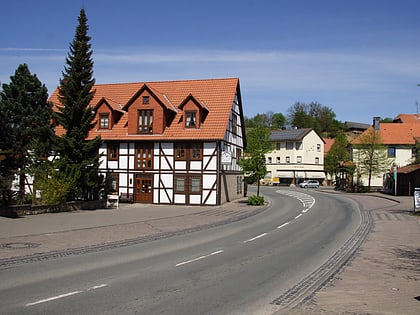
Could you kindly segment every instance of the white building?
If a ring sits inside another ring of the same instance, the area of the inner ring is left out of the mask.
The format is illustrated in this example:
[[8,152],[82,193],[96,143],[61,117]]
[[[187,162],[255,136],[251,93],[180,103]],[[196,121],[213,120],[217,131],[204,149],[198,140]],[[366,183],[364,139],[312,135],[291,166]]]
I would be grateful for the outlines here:
[[310,128],[304,129],[294,129],[275,131],[271,132],[270,139],[274,145],[274,150],[266,154],[266,165],[268,173],[264,181],[267,184],[272,184],[293,185],[307,179],[316,179],[321,182],[325,179],[324,164],[324,148],[325,142],[314,130]]

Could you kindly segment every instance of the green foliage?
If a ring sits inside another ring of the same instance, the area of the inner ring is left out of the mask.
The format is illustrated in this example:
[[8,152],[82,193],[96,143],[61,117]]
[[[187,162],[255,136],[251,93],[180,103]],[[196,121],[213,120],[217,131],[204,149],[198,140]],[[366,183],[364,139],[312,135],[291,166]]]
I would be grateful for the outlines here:
[[90,107],[90,103],[94,95],[93,85],[94,87],[92,52],[90,42],[90,38],[87,34],[88,29],[87,20],[84,9],[82,9],[79,16],[75,36],[70,46],[70,51],[66,60],[66,64],[60,84],[59,91],[59,99],[63,106],[59,108],[56,118],[66,131],[65,135],[56,140],[56,149],[60,157],[57,162],[57,166],[65,177],[70,179],[71,185],[67,199],[95,199],[99,197],[100,182],[98,174],[99,160],[99,149],[102,142],[99,137],[91,140],[86,140],[93,125],[95,114]]
[[245,124],[246,128],[267,127],[265,128],[274,129],[279,129],[285,126],[286,122],[286,119],[284,115],[280,113],[274,113],[270,111],[264,114],[258,114],[251,118],[249,118],[245,117]]
[[[10,84],[3,84],[3,89],[0,95],[0,112],[2,122],[0,125],[0,152],[8,152],[8,158],[0,162],[0,164],[7,163],[8,165],[13,164],[13,171],[19,175],[19,200],[24,201],[25,181],[26,175],[37,161],[42,157],[47,156],[51,150],[52,142],[53,130],[50,122],[52,113],[51,106],[47,101],[48,97],[47,88],[38,80],[37,76],[31,74],[26,64],[20,64],[16,70],[14,75],[10,77]],[[10,178],[9,170],[7,166],[3,165],[0,168],[3,171],[0,175],[3,178]],[[14,159],[13,163],[10,159]]]
[[339,133],[335,138],[334,144],[333,144],[328,152],[325,157],[324,162],[324,168],[330,175],[334,175],[336,173],[337,167],[339,167],[340,162],[347,162],[350,156],[347,147],[348,141],[344,133]]
[[77,173],[78,170],[73,170],[76,172],[69,176],[68,172],[64,177],[63,174],[56,170],[52,164],[47,164],[43,168],[38,169],[38,175],[36,178],[36,182],[35,189],[40,191],[41,198],[37,202],[41,204],[48,204],[46,205],[58,204],[66,201],[67,197],[76,184],[79,176]]
[[330,108],[315,102],[308,104],[298,102],[288,109],[288,122],[291,126],[299,128],[312,128],[321,135],[329,137],[333,137],[337,135],[340,131],[344,130],[344,124],[340,122],[335,119],[335,114]]
[[266,175],[267,171],[265,163],[265,154],[273,149],[273,144],[269,140],[270,131],[264,127],[258,127],[249,131],[247,135],[247,146],[245,150],[245,158],[240,159],[238,163],[242,168],[244,175],[248,177],[247,181],[257,182],[258,186],[257,195],[259,195],[259,186],[260,180]]
[[247,201],[249,205],[258,206],[264,205],[264,196],[253,195],[248,197]]
[[359,137],[360,143],[357,147],[357,162],[358,168],[357,170],[360,175],[368,175],[368,191],[370,191],[371,183],[371,177],[381,174],[391,167],[393,161],[387,155],[387,147],[383,145],[380,137],[380,133],[373,128],[370,128],[363,134]]

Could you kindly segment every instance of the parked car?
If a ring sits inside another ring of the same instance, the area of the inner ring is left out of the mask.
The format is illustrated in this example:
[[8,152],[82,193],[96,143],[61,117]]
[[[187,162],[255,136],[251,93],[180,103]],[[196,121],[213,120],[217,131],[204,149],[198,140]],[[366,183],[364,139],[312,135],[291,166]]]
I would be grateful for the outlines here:
[[307,180],[309,181],[304,181],[298,184],[302,188],[319,188],[319,184],[318,180]]

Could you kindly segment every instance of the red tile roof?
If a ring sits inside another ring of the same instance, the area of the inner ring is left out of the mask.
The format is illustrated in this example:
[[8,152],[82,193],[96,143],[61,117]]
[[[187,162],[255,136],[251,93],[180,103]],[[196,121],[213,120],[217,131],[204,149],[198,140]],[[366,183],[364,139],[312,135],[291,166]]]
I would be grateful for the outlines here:
[[[420,124],[416,123],[380,123],[380,136],[383,144],[389,145],[406,144],[414,145],[416,140],[414,140],[420,136]],[[370,127],[358,137],[352,141],[352,144],[361,144],[360,137],[371,131],[374,127]]]
[[331,148],[335,141],[335,139],[333,138],[323,138],[324,142],[325,142],[324,149],[324,154],[327,154],[328,152]]
[[[93,138],[99,135],[104,140],[162,140],[222,140],[225,136],[234,99],[236,94],[239,90],[239,78],[227,78],[225,79],[190,80],[176,81],[146,82],[111,84],[99,84],[94,86],[95,94],[90,105],[94,107],[101,101],[105,100],[114,110],[120,111],[125,108],[141,89],[148,88],[162,103],[167,109],[177,113],[170,126],[166,128],[162,134],[127,134],[128,113],[124,112],[120,120],[113,126],[112,130],[94,129],[89,133],[89,138]],[[191,94],[208,112],[204,122],[198,129],[192,128],[185,128],[185,123],[182,123],[182,109],[177,107]],[[51,95],[50,100],[56,107],[61,105],[58,98],[58,88]],[[57,135],[62,135],[66,131],[59,125],[56,129]]]
[[420,123],[420,114],[400,114],[396,117],[395,117],[393,121],[395,122],[402,123]]

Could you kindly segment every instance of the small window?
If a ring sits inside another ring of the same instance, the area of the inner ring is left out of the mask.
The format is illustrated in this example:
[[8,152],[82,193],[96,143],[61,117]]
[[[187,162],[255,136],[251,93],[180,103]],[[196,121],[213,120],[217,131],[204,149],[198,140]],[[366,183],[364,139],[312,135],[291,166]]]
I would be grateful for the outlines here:
[[236,114],[233,114],[232,117],[232,132],[233,134],[237,134],[237,118]]
[[296,142],[295,145],[296,150],[302,150],[303,148],[303,146],[302,142]]
[[315,157],[315,164],[319,164],[319,157]]
[[153,110],[139,110],[138,113],[138,133],[141,134],[149,134],[153,133]]
[[279,164],[280,164],[281,160],[279,156],[277,156],[276,159],[276,163]]
[[302,156],[297,156],[297,162],[298,164],[302,163]]
[[189,128],[196,128],[197,126],[196,118],[197,112],[195,111],[187,111],[186,114],[186,127]]
[[289,165],[290,161],[290,156],[286,156],[286,163],[288,163]]
[[184,160],[186,159],[185,150],[185,144],[183,143],[176,143],[175,146],[175,159],[178,160]]
[[201,177],[191,177],[191,193],[201,193]]
[[194,143],[190,145],[191,157],[192,160],[201,160],[202,155],[201,144],[198,143]]
[[185,192],[185,177],[178,176],[176,177],[175,178],[175,186],[174,188],[175,192],[181,192],[181,193]]
[[276,150],[280,150],[281,148],[281,143],[279,142],[280,143],[276,143]]
[[99,128],[102,129],[109,129],[109,113],[104,113],[99,115],[100,121]]
[[150,101],[149,96],[143,96],[142,100],[144,100],[142,102],[144,105],[149,104],[149,99]]
[[118,149],[119,145],[115,143],[109,143],[108,145],[108,149],[107,153],[108,157],[108,160],[118,160]]
[[394,147],[388,147],[388,158],[395,158],[396,156],[396,148]]
[[286,142],[286,150],[292,150],[293,148],[293,142]]
[[110,177],[109,178],[110,188],[111,192],[118,192],[119,187],[118,178],[118,174],[116,173],[109,173],[106,175]]
[[272,157],[268,157],[267,164],[272,164]]
[[317,152],[321,152],[321,144],[317,144]]

